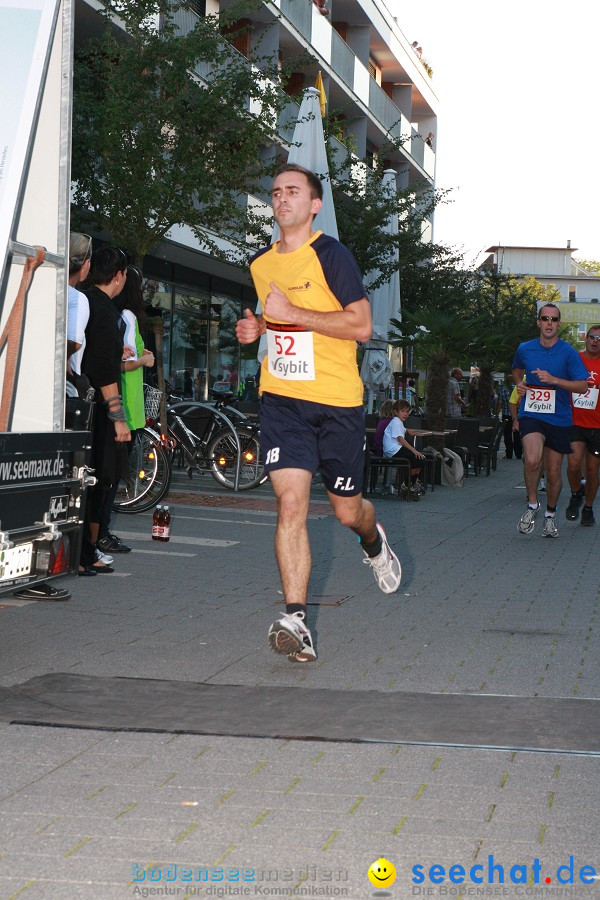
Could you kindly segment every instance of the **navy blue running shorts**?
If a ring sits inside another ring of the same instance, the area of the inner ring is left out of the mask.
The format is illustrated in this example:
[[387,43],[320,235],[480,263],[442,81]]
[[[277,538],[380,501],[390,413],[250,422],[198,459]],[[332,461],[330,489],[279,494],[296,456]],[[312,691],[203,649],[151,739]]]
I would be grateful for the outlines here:
[[545,447],[551,449],[560,454],[570,454],[572,451],[571,445],[573,426],[555,426],[548,422],[529,416],[519,416],[519,431],[521,438],[531,433],[539,433],[543,435],[545,439]]
[[354,496],[360,494],[362,490],[365,455],[365,417],[363,407],[339,407],[285,397],[264,392],[261,398],[260,415],[260,433],[261,455],[265,462],[264,471],[268,473],[274,470],[292,468],[302,469],[314,474],[320,472],[327,490],[339,496]]

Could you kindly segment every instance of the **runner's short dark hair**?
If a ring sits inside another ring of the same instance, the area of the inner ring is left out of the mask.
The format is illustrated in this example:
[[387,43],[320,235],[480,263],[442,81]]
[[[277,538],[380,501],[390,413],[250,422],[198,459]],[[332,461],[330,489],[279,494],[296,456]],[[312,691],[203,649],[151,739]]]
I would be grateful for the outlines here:
[[275,173],[275,178],[287,172],[297,172],[305,175],[309,184],[312,199],[323,199],[323,188],[322,183],[318,176],[313,172],[297,164],[291,163],[286,163]]
[[561,315],[559,307],[554,302],[549,302],[547,303],[543,303],[540,307],[537,315],[537,319],[539,320],[542,310],[547,307],[551,307],[557,310],[559,320],[561,319]]

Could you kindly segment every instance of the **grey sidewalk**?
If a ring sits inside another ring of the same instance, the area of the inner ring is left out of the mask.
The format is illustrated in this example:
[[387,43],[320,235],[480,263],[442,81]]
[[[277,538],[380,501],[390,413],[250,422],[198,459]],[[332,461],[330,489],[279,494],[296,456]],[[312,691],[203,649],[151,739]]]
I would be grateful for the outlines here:
[[[434,885],[426,873],[431,865],[484,865],[484,896],[586,897],[599,894],[596,884],[582,885],[577,873],[583,864],[600,868],[598,848],[600,761],[596,756],[403,745],[311,742],[43,728],[0,724],[2,754],[0,898],[117,898],[153,896],[290,896],[322,896],[369,897],[375,893],[365,874],[372,861],[385,856],[399,872],[389,891],[393,897],[459,896],[460,884]],[[150,539],[150,515],[120,517],[113,530],[132,542],[135,552],[116,559],[116,575],[72,581],[73,599],[63,604],[32,603],[0,609],[2,637],[1,686],[10,686],[50,671],[281,687],[589,698],[599,698],[597,530],[564,521],[565,491],[558,515],[559,539],[542,539],[540,522],[531,536],[517,535],[516,525],[525,504],[520,463],[500,460],[496,474],[469,478],[462,489],[438,488],[416,504],[375,497],[378,514],[404,565],[403,584],[395,596],[380,594],[353,536],[327,514],[323,489],[314,487],[315,507],[309,523],[314,556],[309,619],[320,657],[315,665],[295,666],[267,651],[266,633],[282,602],[273,551],[274,517],[268,486],[241,497],[238,507],[173,505],[171,543],[157,546]],[[558,887],[555,870],[574,856],[575,884]],[[488,885],[488,857],[504,866],[505,884]],[[199,867],[223,867],[223,881],[198,881]],[[509,867],[527,864],[526,884],[510,884]],[[425,882],[413,885],[412,868],[424,865]],[[540,884],[533,884],[531,863],[541,860]],[[192,881],[181,880],[182,867],[190,868]],[[466,897],[477,888],[467,877]]]

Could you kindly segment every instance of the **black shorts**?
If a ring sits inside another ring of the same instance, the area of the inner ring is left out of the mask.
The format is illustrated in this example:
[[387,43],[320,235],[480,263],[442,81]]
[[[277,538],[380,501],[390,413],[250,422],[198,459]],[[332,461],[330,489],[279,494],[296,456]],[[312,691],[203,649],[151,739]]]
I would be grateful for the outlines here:
[[587,450],[596,456],[600,456],[600,428],[588,428],[576,425],[573,426],[572,442],[580,442],[585,444]]
[[572,451],[571,445],[573,426],[556,426],[548,422],[529,416],[519,416],[519,431],[521,438],[531,433],[539,433],[543,435],[545,439],[545,447],[561,454],[570,454]]
[[361,493],[362,489],[365,458],[365,417],[363,407],[339,407],[285,397],[264,392],[261,398],[260,415],[260,432],[261,454],[265,462],[264,471],[268,473],[274,470],[292,468],[303,469],[314,475],[319,470],[327,490],[334,494],[342,496],[354,496]]

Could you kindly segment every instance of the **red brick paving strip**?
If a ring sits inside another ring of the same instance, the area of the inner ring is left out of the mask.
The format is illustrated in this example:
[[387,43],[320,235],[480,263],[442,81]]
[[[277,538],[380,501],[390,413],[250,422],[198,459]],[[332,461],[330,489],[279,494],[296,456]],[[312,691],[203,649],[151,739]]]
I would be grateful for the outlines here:
[[[228,495],[179,492],[170,492],[167,499],[170,504],[177,504],[191,506],[200,506],[220,508],[230,508],[249,509],[275,512],[277,508],[276,499],[265,497],[244,497],[234,494]],[[333,515],[331,507],[328,503],[309,503],[309,513],[313,515]]]

